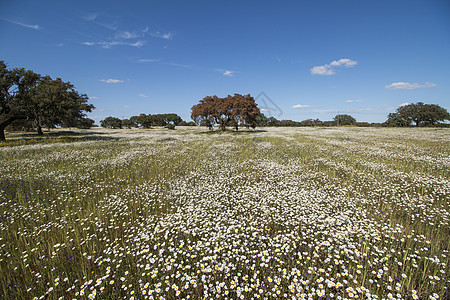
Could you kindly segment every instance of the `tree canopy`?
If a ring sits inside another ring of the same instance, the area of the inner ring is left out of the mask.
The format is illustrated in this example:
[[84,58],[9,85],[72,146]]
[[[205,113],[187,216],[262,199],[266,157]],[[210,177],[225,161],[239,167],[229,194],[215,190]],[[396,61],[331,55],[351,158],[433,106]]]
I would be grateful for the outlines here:
[[417,126],[433,126],[450,119],[450,115],[446,109],[439,106],[435,104],[425,104],[422,102],[418,102],[415,104],[410,104],[399,107],[395,113],[389,113],[387,122],[388,126],[409,126],[413,123]]
[[71,83],[62,81],[60,78],[54,79],[48,76],[42,76],[29,70],[21,69],[15,69],[9,70],[5,62],[0,61],[0,140],[5,140],[4,129],[10,124],[16,121],[27,123],[36,128],[39,135],[43,135],[42,127],[52,128],[56,126],[85,126],[89,123],[85,119],[85,112],[90,112],[94,109],[93,105],[87,103],[88,99],[87,95],[79,93]]
[[105,128],[122,128],[122,120],[116,117],[108,116],[110,117],[107,117],[103,120],[100,121],[100,125]]
[[199,103],[193,106],[191,110],[191,119],[198,125],[204,125],[211,129],[214,125],[218,125],[223,132],[227,126],[234,126],[238,131],[239,125],[254,128],[258,125],[257,119],[260,114],[260,111],[254,99],[250,94],[246,95],[234,94],[234,96],[229,95],[223,99],[216,96],[208,96],[199,101]]
[[345,125],[353,125],[355,122],[356,124],[356,119],[350,115],[346,114],[337,114],[333,119],[333,121],[337,123],[338,126]]

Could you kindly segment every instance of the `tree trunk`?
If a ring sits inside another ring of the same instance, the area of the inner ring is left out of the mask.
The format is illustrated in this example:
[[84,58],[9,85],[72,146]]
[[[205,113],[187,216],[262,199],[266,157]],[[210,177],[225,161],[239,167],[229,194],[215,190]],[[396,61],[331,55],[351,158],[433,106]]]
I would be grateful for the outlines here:
[[4,130],[5,129],[4,127],[0,127],[0,141],[6,141]]
[[4,131],[7,126],[17,119],[19,119],[19,117],[15,116],[11,116],[6,120],[1,123],[0,124],[0,141],[6,141],[6,139]]
[[42,130],[41,126],[38,125],[37,128],[37,133],[39,136],[43,136],[44,135]]

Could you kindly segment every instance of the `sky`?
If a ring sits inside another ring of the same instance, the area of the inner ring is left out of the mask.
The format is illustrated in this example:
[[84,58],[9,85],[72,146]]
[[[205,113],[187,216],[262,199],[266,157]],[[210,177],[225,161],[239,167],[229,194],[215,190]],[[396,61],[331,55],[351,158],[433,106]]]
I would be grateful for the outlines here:
[[138,114],[176,113],[186,120],[190,120],[191,107],[204,97],[214,95],[221,97],[236,93],[252,95],[265,115],[283,119],[300,120],[311,119],[330,120],[337,114],[349,114],[362,122],[382,122],[401,105],[420,101],[430,104],[437,104],[450,111],[450,0],[366,0],[224,1],[219,0],[201,1],[134,1],[0,0],[0,60],[4,60],[10,68],[20,67],[45,75],[72,82],[80,93],[87,94],[96,109],[87,116],[98,122],[108,116],[127,118]]

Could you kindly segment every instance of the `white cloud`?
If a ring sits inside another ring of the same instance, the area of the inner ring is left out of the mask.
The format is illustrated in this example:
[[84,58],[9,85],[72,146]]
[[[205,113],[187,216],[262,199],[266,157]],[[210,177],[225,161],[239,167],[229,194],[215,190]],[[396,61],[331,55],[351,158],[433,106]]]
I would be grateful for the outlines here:
[[97,17],[98,15],[96,13],[92,13],[92,14],[85,15],[83,18],[86,20],[90,21],[94,21]]
[[170,33],[166,33],[157,32],[149,34],[154,37],[160,38],[168,40],[172,40],[173,38],[173,34],[169,32]]
[[189,65],[174,63],[161,63],[164,64],[172,66],[187,68],[191,68],[191,66]]
[[350,60],[352,59],[339,59],[341,60],[331,62],[329,65],[334,67],[337,66],[342,66],[340,65],[347,67],[352,67],[356,65],[358,63],[355,61]]
[[405,102],[400,104],[399,103],[398,107],[406,106],[410,104],[411,103]]
[[331,63],[320,66],[314,66],[314,67],[310,69],[311,74],[316,75],[326,75],[326,76],[335,74],[335,72],[334,68],[337,67],[343,66],[344,67],[351,67],[355,66],[358,62],[347,58],[343,58],[336,61],[332,61]]
[[89,99],[93,100],[96,99],[100,99],[98,97],[94,96],[90,97],[89,98]]
[[236,71],[226,70],[223,72],[224,77],[225,76],[229,76],[229,77],[233,76],[233,75],[235,72]]
[[426,82],[426,83],[422,85],[418,83],[414,83],[412,84],[408,82],[396,82],[389,85],[386,85],[385,88],[390,89],[405,89],[410,90],[414,89],[421,88],[435,87],[437,85],[432,83]]
[[84,42],[81,44],[88,46],[100,45],[103,48],[108,49],[112,47],[113,46],[121,45],[123,46],[140,47],[144,45],[144,41],[137,41],[133,43],[128,42],[116,41],[111,41],[107,42],[104,41],[100,42]]
[[140,93],[142,94],[138,94],[138,96],[144,98],[148,98],[148,96],[144,94]]
[[115,79],[103,79],[99,81],[104,82],[109,84],[110,83],[121,83],[125,82],[123,80]]
[[96,24],[103,27],[108,29],[111,30],[116,30],[118,27],[118,22],[114,20],[108,23],[102,22],[95,22],[95,24]]
[[346,103],[357,103],[364,102],[362,100],[345,100]]
[[315,66],[310,70],[312,75],[334,75],[335,73],[335,72],[329,65],[326,65],[322,66]]
[[136,38],[141,37],[141,36],[133,32],[125,31],[121,31],[123,32],[119,32],[116,36],[118,38],[128,39],[132,39]]
[[294,105],[290,108],[297,109],[306,109],[310,108],[310,105],[306,105],[296,104],[298,105]]
[[44,28],[38,25],[33,25],[27,24],[20,22],[7,19],[3,18],[0,18],[2,20],[8,22],[12,24],[18,25],[27,28],[37,30],[41,30]]
[[117,41],[113,41],[109,42],[99,42],[98,44],[102,46],[102,48],[108,49],[109,48],[113,46],[120,45],[136,47],[140,47],[144,45],[144,42],[142,41],[138,41],[134,43],[129,43]]
[[144,45],[144,41],[138,41],[134,43],[125,44],[133,47],[140,47]]
[[148,62],[158,62],[162,60],[160,59],[139,59],[138,63],[139,62],[143,63]]
[[193,66],[189,65],[176,63],[168,62],[164,62],[160,59],[139,59],[138,62],[141,63],[157,63],[171,66],[187,68],[191,68]]

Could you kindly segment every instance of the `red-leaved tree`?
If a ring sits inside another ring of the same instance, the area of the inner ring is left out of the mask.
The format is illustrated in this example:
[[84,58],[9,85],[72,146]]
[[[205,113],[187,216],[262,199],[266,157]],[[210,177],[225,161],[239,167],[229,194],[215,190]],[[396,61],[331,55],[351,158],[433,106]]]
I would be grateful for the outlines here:
[[257,124],[256,118],[260,115],[260,111],[254,99],[250,94],[246,95],[234,94],[234,96],[229,95],[223,99],[216,96],[208,96],[199,101],[200,102],[192,107],[191,116],[192,120],[198,125],[204,125],[211,129],[217,124],[221,130],[224,132],[227,126],[233,126],[238,130],[239,126],[243,126],[255,128]]

